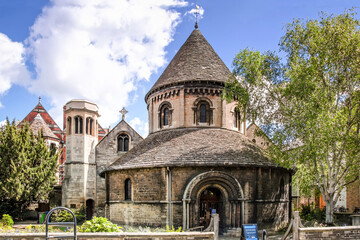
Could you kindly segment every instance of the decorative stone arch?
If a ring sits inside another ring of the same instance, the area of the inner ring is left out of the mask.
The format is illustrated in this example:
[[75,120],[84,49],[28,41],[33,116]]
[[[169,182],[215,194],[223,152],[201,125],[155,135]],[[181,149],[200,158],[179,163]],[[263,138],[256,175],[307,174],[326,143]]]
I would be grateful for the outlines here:
[[[171,103],[167,101],[163,101],[159,106],[158,111],[158,116],[159,128],[163,128],[165,126],[171,126],[172,122],[172,117],[173,109]],[[166,113],[165,113],[167,108],[167,122],[165,121]]]
[[196,223],[191,219],[194,219],[194,216],[198,214],[197,210],[199,206],[199,197],[202,192],[206,189],[210,187],[216,188],[220,190],[226,200],[226,207],[224,207],[225,215],[227,219],[225,225],[231,228],[241,227],[244,222],[244,193],[242,188],[239,182],[235,178],[228,174],[224,172],[218,171],[208,171],[200,174],[194,177],[187,185],[184,191],[183,196],[183,228],[187,229],[191,227],[195,227]]
[[[199,125],[203,123],[205,123],[208,125],[214,124],[213,123],[213,111],[214,109],[212,101],[209,98],[205,97],[200,97],[195,100],[192,108],[194,112],[194,124]],[[201,111],[202,106],[204,107],[205,115],[205,121],[202,121],[201,118]]]

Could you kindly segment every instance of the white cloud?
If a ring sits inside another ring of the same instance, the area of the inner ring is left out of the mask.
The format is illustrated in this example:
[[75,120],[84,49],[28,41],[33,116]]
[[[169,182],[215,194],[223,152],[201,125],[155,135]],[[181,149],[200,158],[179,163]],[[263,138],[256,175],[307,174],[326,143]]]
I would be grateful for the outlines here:
[[[16,42],[11,41],[5,34],[0,33],[0,96],[6,93],[14,83],[20,84],[24,84],[29,78],[29,76],[25,66],[23,55],[25,51],[22,43]],[[0,103],[0,109],[2,106],[1,101]]]
[[30,91],[39,95],[50,97],[54,108],[50,110],[57,122],[61,122],[62,107],[69,99],[86,99],[97,103],[101,112],[101,124],[107,126],[118,120],[118,108],[130,104],[129,93],[137,89],[140,80],[148,80],[151,74],[155,72],[166,63],[164,49],[172,40],[175,28],[180,20],[180,13],[175,10],[188,4],[181,0],[136,0],[132,1],[122,0],[52,0],[52,5],[45,8],[32,27],[30,35],[26,43],[31,61],[34,65],[36,70],[36,78],[31,84]]
[[142,121],[140,118],[136,117],[129,122],[130,126],[134,128],[143,138],[146,138],[149,133],[149,125],[147,121]]
[[186,12],[185,15],[189,15],[189,14],[194,16],[195,18],[196,16],[196,12],[198,15],[198,19],[202,19],[204,14],[204,10],[201,6],[195,5],[195,8],[192,9]]
[[0,121],[0,127],[1,127],[5,125],[6,125],[6,120],[2,120],[4,121]]

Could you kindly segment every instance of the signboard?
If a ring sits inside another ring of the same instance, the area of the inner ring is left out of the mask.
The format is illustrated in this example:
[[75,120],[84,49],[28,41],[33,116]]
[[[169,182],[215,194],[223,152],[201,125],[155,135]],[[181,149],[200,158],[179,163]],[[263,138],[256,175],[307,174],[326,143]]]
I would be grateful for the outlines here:
[[211,215],[216,214],[216,209],[212,209],[211,211]]
[[259,240],[258,235],[258,233],[257,224],[243,224],[243,234],[242,234],[245,240]]

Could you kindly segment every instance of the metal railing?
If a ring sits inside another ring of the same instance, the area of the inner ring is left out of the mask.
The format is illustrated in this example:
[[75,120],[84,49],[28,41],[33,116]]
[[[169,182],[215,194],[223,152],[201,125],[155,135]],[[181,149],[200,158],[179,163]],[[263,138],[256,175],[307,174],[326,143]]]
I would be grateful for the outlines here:
[[[74,214],[70,209],[63,207],[56,207],[49,211],[46,217],[45,224],[46,222],[46,240],[48,239],[67,238],[72,238],[75,240],[77,240],[77,222],[76,218]],[[50,222],[51,218],[51,215],[57,210],[65,210],[69,212],[71,214],[73,218],[73,222]],[[62,226],[73,226],[74,230],[73,231],[73,235],[71,234],[63,235],[59,235],[49,236],[49,225]]]

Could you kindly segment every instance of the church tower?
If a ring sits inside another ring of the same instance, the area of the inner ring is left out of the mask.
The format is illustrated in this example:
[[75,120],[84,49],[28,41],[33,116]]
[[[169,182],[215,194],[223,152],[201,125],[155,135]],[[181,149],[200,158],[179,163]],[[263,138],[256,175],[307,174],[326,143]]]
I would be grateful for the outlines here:
[[70,100],[64,107],[64,115],[66,138],[66,152],[65,177],[62,188],[62,205],[67,207],[76,208],[83,205],[86,206],[87,211],[93,211],[94,207],[94,202],[96,194],[96,174],[95,147],[98,142],[98,127],[97,120],[100,115],[98,113],[98,106],[95,104],[85,100]]

